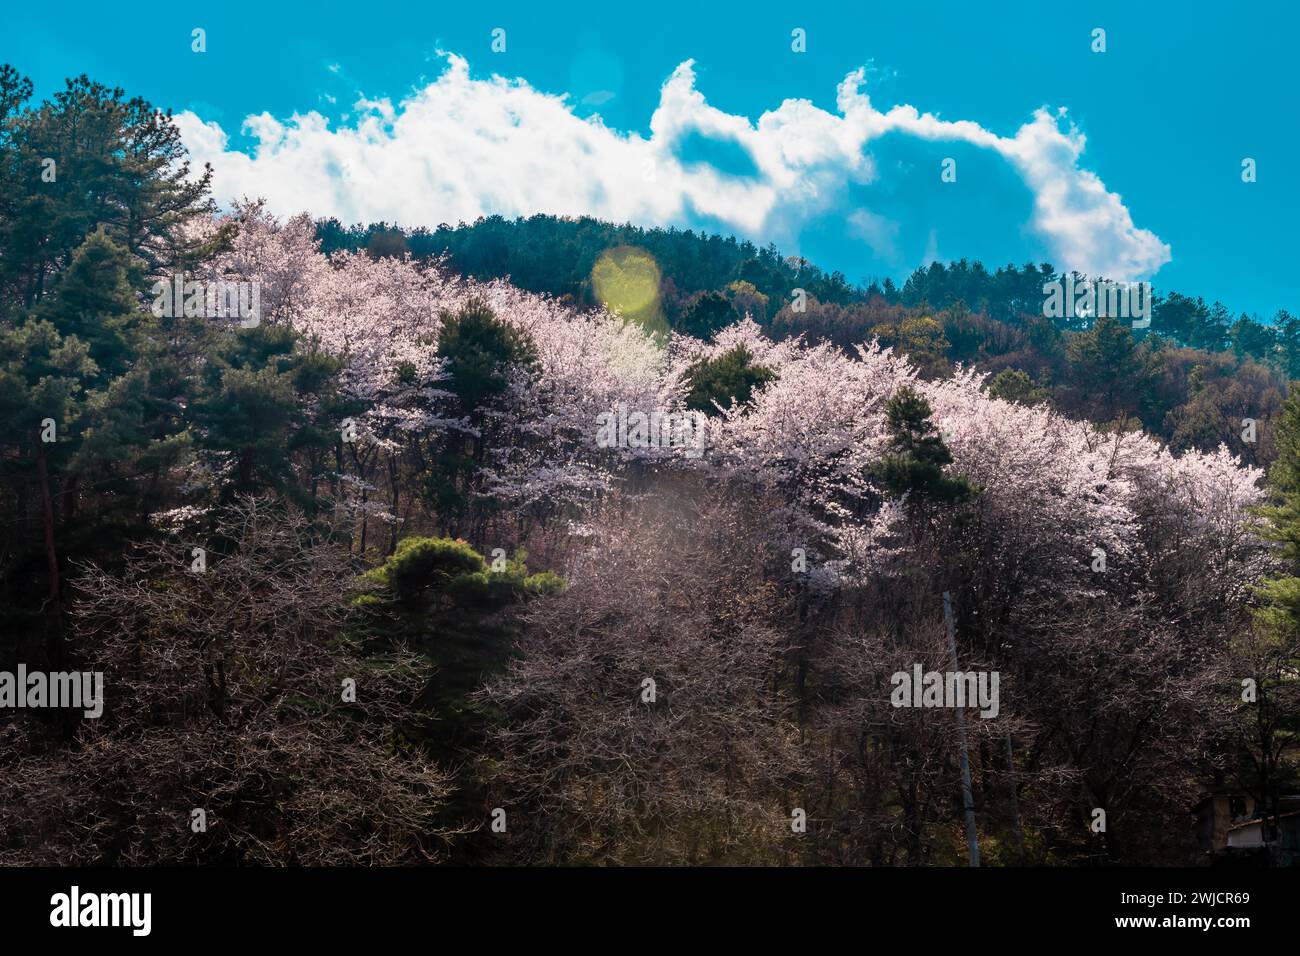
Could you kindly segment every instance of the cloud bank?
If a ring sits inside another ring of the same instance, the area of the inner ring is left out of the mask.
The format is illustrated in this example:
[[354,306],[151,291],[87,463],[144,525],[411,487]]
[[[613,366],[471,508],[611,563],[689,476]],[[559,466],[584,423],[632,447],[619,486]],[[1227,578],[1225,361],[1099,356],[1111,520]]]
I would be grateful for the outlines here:
[[[471,77],[467,60],[447,53],[447,66],[438,78],[399,102],[362,99],[349,123],[334,128],[315,110],[281,121],[266,113],[246,117],[242,130],[256,141],[250,153],[231,148],[227,131],[187,110],[175,118],[194,160],[213,164],[215,197],[224,204],[243,195],[264,197],[275,212],[336,216],[345,223],[381,221],[433,226],[497,214],[513,217],[542,213],[591,217],[646,226],[720,224],[759,242],[795,243],[804,225],[836,215],[868,245],[891,244],[899,224],[849,198],[851,189],[876,183],[881,175],[870,144],[886,135],[973,147],[1010,165],[1032,197],[1032,220],[1022,225],[1063,268],[1119,279],[1147,278],[1170,259],[1170,248],[1151,231],[1137,228],[1120,197],[1079,164],[1086,140],[1062,111],[1039,110],[1011,137],[998,136],[972,121],[947,121],[904,104],[879,112],[864,91],[864,70],[854,71],[838,85],[836,114],[794,98],[754,120],[717,109],[697,90],[692,60],[680,64],[663,85],[648,137],[610,128],[598,117],[579,117],[566,97],[540,92],[521,79]],[[723,144],[746,160],[742,171],[684,157],[683,143],[701,140]]]

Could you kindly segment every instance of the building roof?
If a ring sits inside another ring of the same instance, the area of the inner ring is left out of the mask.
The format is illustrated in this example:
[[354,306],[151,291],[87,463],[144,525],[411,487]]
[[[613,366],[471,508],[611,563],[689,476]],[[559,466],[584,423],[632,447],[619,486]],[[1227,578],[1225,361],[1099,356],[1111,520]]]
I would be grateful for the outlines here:
[[[1228,832],[1250,826],[1260,824],[1264,822],[1263,818],[1256,818],[1228,827]],[[1267,818],[1274,821],[1287,818],[1300,816],[1300,810],[1296,810]]]

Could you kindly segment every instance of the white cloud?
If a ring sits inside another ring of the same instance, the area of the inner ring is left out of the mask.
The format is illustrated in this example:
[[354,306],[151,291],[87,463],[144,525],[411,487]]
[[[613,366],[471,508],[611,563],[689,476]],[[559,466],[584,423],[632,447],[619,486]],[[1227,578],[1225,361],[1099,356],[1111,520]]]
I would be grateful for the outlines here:
[[[351,122],[335,129],[315,110],[280,121],[265,113],[245,118],[244,131],[257,141],[250,154],[230,148],[227,132],[187,110],[176,118],[193,158],[215,166],[214,189],[221,203],[244,195],[265,197],[273,211],[336,216],[344,222],[398,221],[405,225],[469,222],[481,215],[585,215],[646,225],[687,225],[703,215],[761,242],[793,243],[801,227],[814,218],[837,213],[873,246],[892,251],[897,225],[868,210],[846,208],[848,186],[874,182],[879,174],[869,150],[872,141],[890,132],[929,141],[958,141],[995,153],[1015,169],[1033,195],[1033,219],[1028,225],[1055,257],[1057,266],[1124,280],[1148,276],[1170,259],[1169,247],[1148,230],[1137,229],[1119,196],[1078,163],[1086,140],[1064,117],[1041,109],[1009,139],[969,121],[949,122],[905,104],[880,113],[863,90],[864,70],[850,74],[838,87],[837,115],[803,100],[787,100],[755,121],[714,108],[696,88],[692,61],[683,62],[664,83],[648,138],[608,128],[599,117],[579,118],[565,97],[542,93],[521,80],[471,78],[466,60],[447,54],[447,67],[439,77],[400,102],[360,99]],[[730,141],[750,155],[757,174],[742,177],[699,163],[681,164],[676,148],[688,134]]]

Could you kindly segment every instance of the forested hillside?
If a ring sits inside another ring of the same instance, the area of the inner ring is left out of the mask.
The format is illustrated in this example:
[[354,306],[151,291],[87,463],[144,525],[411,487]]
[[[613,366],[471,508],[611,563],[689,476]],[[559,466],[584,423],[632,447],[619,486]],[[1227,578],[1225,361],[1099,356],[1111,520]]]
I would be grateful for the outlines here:
[[[866,288],[735,240],[546,218],[399,234],[273,214],[255,200],[219,214],[169,115],[83,77],[43,104],[13,69],[0,70],[0,671],[78,669],[104,674],[103,714],[0,708],[0,863],[955,864],[965,859],[958,730],[950,710],[898,705],[890,675],[948,669],[943,594],[950,595],[960,665],[1001,679],[996,713],[967,712],[965,731],[985,864],[1187,863],[1201,859],[1188,809],[1208,787],[1233,786],[1272,807],[1294,788],[1300,605],[1300,399],[1287,396],[1294,320],[1263,325],[1166,293],[1140,336],[1111,319],[1065,328],[1041,317],[1045,267],[992,272],[964,263],[917,272],[903,287]],[[256,313],[211,315],[203,289],[255,290]],[[609,299],[631,276],[655,289],[630,315]]]
[[[829,341],[846,349],[875,338],[909,356],[927,378],[948,375],[957,363],[990,373],[992,393],[1021,403],[1044,401],[1071,417],[1136,423],[1174,448],[1212,450],[1223,442],[1250,462],[1266,466],[1275,456],[1273,426],[1290,380],[1300,375],[1300,321],[1284,309],[1267,318],[1233,313],[1227,306],[1157,288],[1149,328],[1133,330],[1127,324],[1044,317],[1044,284],[1062,277],[1050,264],[997,267],[993,272],[978,262],[933,263],[914,272],[899,288],[890,278],[854,286],[840,272],[825,273],[813,263],[730,237],[540,216],[512,221],[495,216],[455,227],[405,230],[384,223],[345,227],[336,220],[318,220],[315,230],[324,251],[364,251],[373,256],[407,254],[424,261],[440,259],[457,274],[482,280],[507,278],[518,287],[590,308],[603,304],[592,278],[597,262],[610,248],[645,249],[663,276],[655,309],[671,329],[703,338],[748,314],[771,336]],[[1243,417],[1257,422],[1255,442],[1241,441]],[[796,289],[807,294],[797,307]]]

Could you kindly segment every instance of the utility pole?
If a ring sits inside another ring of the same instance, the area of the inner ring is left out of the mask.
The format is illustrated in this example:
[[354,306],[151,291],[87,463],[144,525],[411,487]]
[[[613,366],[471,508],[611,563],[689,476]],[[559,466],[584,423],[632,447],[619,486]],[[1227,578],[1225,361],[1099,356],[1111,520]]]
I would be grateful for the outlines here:
[[1014,775],[1015,771],[1011,733],[1009,729],[1006,735],[1006,750],[1010,805],[1017,850],[1024,850],[1023,835],[1019,813],[1017,789]]
[[[971,778],[964,726],[964,707],[959,705],[955,708],[959,734],[963,800],[967,838],[969,847],[970,867],[980,867],[980,857],[977,836]],[[951,605],[950,592],[944,591],[943,596],[945,620],[953,674],[960,672],[955,641],[954,619]]]

